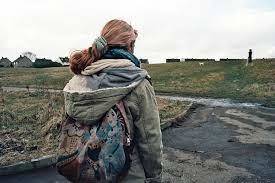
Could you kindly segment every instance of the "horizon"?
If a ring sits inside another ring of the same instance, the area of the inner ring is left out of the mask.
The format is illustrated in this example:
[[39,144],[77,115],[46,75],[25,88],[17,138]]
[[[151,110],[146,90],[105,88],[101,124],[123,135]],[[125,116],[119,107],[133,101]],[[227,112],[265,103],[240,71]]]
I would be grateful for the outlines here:
[[27,0],[23,2],[18,0],[11,0],[4,3],[0,15],[0,20],[3,26],[0,36],[0,57],[7,57],[11,60],[15,60],[21,54],[27,50],[36,54],[38,58],[48,58],[54,60],[60,57],[69,56],[72,51],[87,48],[99,34],[105,23],[111,19],[116,18],[125,20],[132,24],[134,28],[138,30],[139,34],[136,44],[135,55],[139,58],[147,58],[150,63],[164,62],[166,58],[211,58],[215,59],[226,58],[247,58],[248,50],[252,49],[254,58],[275,58],[275,41],[274,43],[275,23],[273,20],[275,16],[275,2],[271,0],[265,0],[260,2],[255,0],[233,0],[229,2],[224,0],[196,0],[191,2],[186,0],[158,1],[157,5],[153,2],[143,0],[129,4],[126,0],[119,0],[115,2],[110,2],[96,3],[86,0],[77,1],[71,0],[64,0],[56,1],[52,0],[44,1]]
[[[165,58],[162,60],[152,59],[151,60],[148,58],[138,58],[141,59],[148,59],[149,63],[150,64],[154,64],[167,63],[166,60],[167,59],[180,59],[180,62],[185,62],[185,59],[203,59],[208,60],[206,59],[212,60],[214,59],[214,62],[219,62],[220,60],[221,59],[229,59],[229,60],[233,59],[237,59],[241,60],[246,59],[248,58],[233,58],[235,57],[228,58],[208,58],[204,57],[200,58],[188,58],[190,57],[182,58],[178,58],[172,57],[170,58]],[[29,58],[32,62],[35,62],[36,59],[50,59],[51,61],[61,63],[59,59],[63,56],[60,56],[53,59],[45,57],[36,57],[35,60],[33,60]],[[271,59],[275,59],[274,57],[264,57],[262,58],[253,58],[253,60],[257,60],[261,59],[266,60]],[[4,58],[5,60],[5,58],[9,59],[12,63],[13,62],[17,59],[23,55],[19,55],[18,57],[13,60],[12,60],[7,57],[2,56],[0,60]],[[153,60],[153,62],[151,61]]]

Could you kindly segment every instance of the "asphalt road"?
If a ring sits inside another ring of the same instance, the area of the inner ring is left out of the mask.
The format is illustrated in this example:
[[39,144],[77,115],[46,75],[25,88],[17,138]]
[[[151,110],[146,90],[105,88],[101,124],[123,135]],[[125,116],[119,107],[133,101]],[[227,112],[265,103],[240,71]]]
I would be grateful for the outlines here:
[[[180,163],[172,165],[170,169],[166,164],[165,172],[168,172],[167,179],[171,182],[230,182],[234,183],[239,182],[258,182],[265,183],[275,182],[275,110],[263,108],[245,108],[205,107],[200,107],[195,112],[188,120],[184,122],[182,126],[178,128],[171,128],[163,132],[164,147],[173,148],[172,152],[176,150],[183,155],[183,163],[176,161],[180,159],[175,157],[175,161]],[[168,156],[173,160],[173,153]],[[180,169],[178,174],[173,173]]]
[[[235,183],[248,182],[257,182],[268,183],[275,182],[275,109],[255,108],[219,107],[201,106],[195,110],[193,114],[179,127],[173,127],[168,129],[163,132],[164,153],[164,172],[163,176],[164,182],[196,182],[200,183],[229,182]],[[67,182],[63,177],[57,174],[53,167],[29,172],[21,174],[0,177],[0,183],[60,183]]]

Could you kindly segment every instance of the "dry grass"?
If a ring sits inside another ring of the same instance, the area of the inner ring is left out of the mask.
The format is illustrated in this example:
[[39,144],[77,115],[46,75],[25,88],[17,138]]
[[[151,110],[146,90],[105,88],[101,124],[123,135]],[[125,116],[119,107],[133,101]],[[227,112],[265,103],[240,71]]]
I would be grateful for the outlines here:
[[58,126],[61,122],[64,114],[63,105],[63,98],[61,95],[44,93],[43,92],[31,93],[18,92],[8,93],[2,92],[1,95],[2,100],[0,110],[1,115],[0,124],[0,165],[5,165],[14,163],[16,161],[30,160],[31,159],[40,157],[44,155],[54,154],[57,146]]
[[177,101],[169,100],[157,97],[158,109],[159,109],[160,119],[162,120],[171,118],[176,117],[176,116],[184,111],[190,103],[188,102]]
[[[42,90],[35,93],[21,92],[1,92],[0,99],[0,112],[1,116],[0,121],[0,166],[11,164],[20,161],[25,161],[46,155],[55,154],[58,146],[58,138],[60,125],[64,116],[64,99],[62,94],[54,93],[48,93]],[[184,103],[179,103],[158,98],[157,100],[159,105],[160,113],[161,118],[172,117],[184,109]]]

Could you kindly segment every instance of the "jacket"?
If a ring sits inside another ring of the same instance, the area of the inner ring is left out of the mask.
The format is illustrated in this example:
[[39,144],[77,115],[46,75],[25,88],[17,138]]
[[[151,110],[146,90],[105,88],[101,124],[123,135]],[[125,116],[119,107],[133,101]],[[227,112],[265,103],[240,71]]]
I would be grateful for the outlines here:
[[146,78],[148,74],[145,70],[135,67],[129,60],[121,59],[111,60],[113,59],[103,59],[94,63],[83,71],[81,75],[75,75],[64,88],[65,104],[65,110],[68,115],[89,125],[95,125],[115,103],[123,99],[123,101],[130,127],[131,134],[134,144],[134,148],[131,157],[131,166],[127,176],[121,182],[132,182],[136,183],[143,182],[161,182],[162,168],[162,138],[160,126],[160,120],[154,90],[150,83]]

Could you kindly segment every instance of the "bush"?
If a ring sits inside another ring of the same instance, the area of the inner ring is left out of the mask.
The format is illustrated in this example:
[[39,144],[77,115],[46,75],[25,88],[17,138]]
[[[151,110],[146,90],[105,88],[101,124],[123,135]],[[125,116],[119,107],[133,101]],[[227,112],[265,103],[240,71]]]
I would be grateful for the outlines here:
[[34,63],[33,62],[33,67],[38,68],[54,67],[60,67],[63,65],[60,63],[54,62],[51,60],[47,59],[43,58],[45,59],[36,59]]

